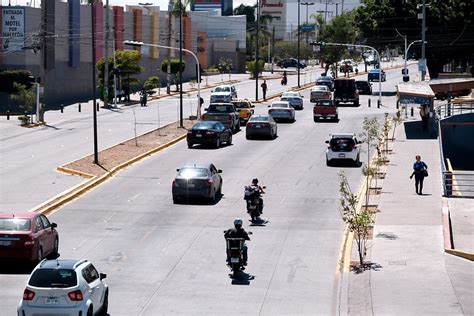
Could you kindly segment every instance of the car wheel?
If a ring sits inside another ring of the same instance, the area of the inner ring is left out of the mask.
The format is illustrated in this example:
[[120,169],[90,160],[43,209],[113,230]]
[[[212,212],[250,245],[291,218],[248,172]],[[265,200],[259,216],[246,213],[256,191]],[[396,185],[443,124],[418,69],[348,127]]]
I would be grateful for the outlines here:
[[193,146],[193,144],[191,143],[186,144],[188,145],[188,148],[192,148]]
[[326,159],[326,166],[331,166],[331,164],[330,160]]
[[217,200],[217,196],[216,191],[214,191],[210,199],[210,202],[214,204],[214,202],[215,204]]
[[358,155],[355,161],[355,165],[358,166],[359,166],[360,162],[360,156]]
[[227,145],[231,145],[232,143],[232,134],[230,134],[228,140],[227,141]]
[[249,140],[251,139],[251,136],[250,135],[246,135],[246,139]]
[[236,130],[237,132],[241,130],[240,126],[241,124],[240,120],[239,120],[236,126]]
[[54,246],[53,251],[51,254],[51,258],[55,259],[58,255],[59,243],[59,241],[57,237],[54,242]]
[[42,261],[43,257],[43,250],[41,246],[38,246],[37,259],[37,261],[38,263]]
[[104,301],[101,309],[101,315],[106,316],[108,313],[108,298],[109,294],[108,293],[108,289],[104,297]]
[[178,196],[173,196],[173,204],[178,204],[179,200]]
[[220,146],[220,139],[218,136],[216,139],[215,148],[219,148]]
[[337,123],[338,119],[339,121],[338,116],[339,115],[336,115],[334,119]]
[[87,309],[87,314],[85,315],[89,316],[93,316],[93,307],[91,304],[88,310]]

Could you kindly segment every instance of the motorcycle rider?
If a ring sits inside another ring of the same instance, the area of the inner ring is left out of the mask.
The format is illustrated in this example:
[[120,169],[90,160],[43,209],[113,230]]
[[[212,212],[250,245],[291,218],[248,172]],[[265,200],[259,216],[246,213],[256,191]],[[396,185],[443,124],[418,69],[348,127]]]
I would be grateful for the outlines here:
[[258,192],[259,193],[259,197],[260,213],[263,214],[263,199],[261,198],[261,194],[264,194],[265,192],[262,186],[258,185],[258,178],[254,178],[252,181],[251,187],[255,188]]
[[286,85],[287,83],[287,74],[286,69],[283,73],[283,77],[281,81],[282,86],[283,85]]
[[[226,239],[229,238],[242,238],[247,241],[250,241],[250,238],[248,234],[242,227],[242,219],[237,217],[234,221],[234,228],[229,229],[224,232],[224,236]],[[247,253],[247,247],[245,243],[244,243],[242,251],[243,251],[243,265],[246,266],[248,258]],[[229,258],[226,259],[229,260]]]

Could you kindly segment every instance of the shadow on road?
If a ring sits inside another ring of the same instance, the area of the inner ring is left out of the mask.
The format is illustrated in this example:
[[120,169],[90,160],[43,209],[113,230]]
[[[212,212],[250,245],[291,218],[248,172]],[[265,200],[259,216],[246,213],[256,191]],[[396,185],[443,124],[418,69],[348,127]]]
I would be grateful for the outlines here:
[[422,126],[422,122],[420,121],[413,121],[409,122],[404,122],[404,127],[405,131],[406,139],[433,139],[437,137],[432,137],[432,135],[430,135],[429,131],[423,131]]
[[253,276],[242,271],[234,277],[232,274],[229,274],[229,275],[232,280],[231,284],[234,285],[250,285],[250,281],[255,279],[255,276]]
[[360,274],[366,271],[380,271],[383,267],[383,266],[377,263],[368,262],[361,265],[357,262],[357,264],[351,264],[351,271],[352,271],[356,274]]
[[9,262],[2,262],[0,265],[0,274],[10,275],[23,274],[30,274],[36,265],[30,262],[16,262],[13,261]]

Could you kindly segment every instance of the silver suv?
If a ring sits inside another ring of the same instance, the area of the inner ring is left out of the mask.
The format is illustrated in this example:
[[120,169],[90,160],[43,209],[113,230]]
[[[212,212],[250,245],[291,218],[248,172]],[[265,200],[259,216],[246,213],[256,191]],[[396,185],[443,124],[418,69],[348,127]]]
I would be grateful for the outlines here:
[[38,315],[80,315],[89,316],[102,314],[107,316],[109,291],[107,285],[103,280],[107,275],[98,272],[94,266],[88,261],[84,259],[82,260],[43,260],[33,270],[28,280],[22,299],[19,303],[17,310],[19,316]]
[[220,85],[222,86],[217,86],[211,93],[210,99],[210,103],[214,103],[229,102],[233,99],[237,98],[237,92],[235,86],[231,85]]

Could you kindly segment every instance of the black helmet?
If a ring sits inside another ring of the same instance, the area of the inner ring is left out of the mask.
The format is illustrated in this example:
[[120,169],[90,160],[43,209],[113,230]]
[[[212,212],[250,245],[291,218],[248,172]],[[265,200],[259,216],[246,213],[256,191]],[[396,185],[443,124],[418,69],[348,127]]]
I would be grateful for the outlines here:
[[259,179],[255,178],[252,180],[252,184],[258,184],[258,180]]
[[242,226],[242,219],[240,218],[236,218],[234,221],[234,225],[236,229],[240,229]]

